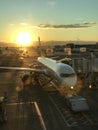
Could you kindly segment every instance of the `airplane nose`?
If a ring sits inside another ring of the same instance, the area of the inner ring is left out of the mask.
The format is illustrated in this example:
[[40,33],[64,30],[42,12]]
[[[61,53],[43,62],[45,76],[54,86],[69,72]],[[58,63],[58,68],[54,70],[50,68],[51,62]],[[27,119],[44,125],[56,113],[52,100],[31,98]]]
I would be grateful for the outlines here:
[[75,75],[73,76],[67,77],[63,83],[67,86],[65,87],[68,87],[75,86],[77,82],[77,76]]

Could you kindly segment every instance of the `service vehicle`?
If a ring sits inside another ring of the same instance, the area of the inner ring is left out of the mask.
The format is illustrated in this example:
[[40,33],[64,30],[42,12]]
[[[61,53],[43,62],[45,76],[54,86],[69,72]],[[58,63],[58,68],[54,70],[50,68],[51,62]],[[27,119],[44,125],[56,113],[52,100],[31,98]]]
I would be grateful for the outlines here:
[[83,97],[78,95],[72,95],[74,96],[70,96],[66,98],[66,101],[69,108],[70,106],[70,109],[74,112],[87,111],[89,111],[89,106],[86,98]]

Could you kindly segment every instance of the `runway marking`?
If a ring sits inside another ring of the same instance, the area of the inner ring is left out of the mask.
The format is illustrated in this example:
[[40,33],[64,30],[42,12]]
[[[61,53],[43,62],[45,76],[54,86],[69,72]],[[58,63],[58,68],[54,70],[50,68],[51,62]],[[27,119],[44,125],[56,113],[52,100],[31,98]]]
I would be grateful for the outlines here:
[[27,104],[34,104],[35,107],[39,118],[42,126],[43,130],[46,130],[46,128],[42,115],[38,106],[37,102],[15,102],[6,104],[8,106],[13,106]]
[[42,116],[39,108],[37,102],[34,102],[35,107],[37,111],[38,116],[39,116],[40,121],[43,128],[43,130],[46,130],[46,127]]
[[33,104],[35,102],[15,102],[6,104],[8,106],[12,106],[19,105],[28,104],[32,103]]
[[93,122],[87,115],[83,113],[84,117],[92,124],[93,124]]

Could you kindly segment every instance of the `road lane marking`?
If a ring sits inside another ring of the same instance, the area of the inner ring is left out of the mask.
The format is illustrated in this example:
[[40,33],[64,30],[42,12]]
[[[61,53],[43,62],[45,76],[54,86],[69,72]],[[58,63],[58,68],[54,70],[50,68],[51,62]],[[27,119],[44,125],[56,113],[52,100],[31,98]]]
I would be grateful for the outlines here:
[[13,106],[26,104],[31,104],[32,103],[33,104],[35,102],[15,102],[11,103],[8,103],[5,105],[9,106]]
[[34,104],[35,107],[39,118],[42,126],[43,130],[46,130],[46,128],[42,115],[38,106],[37,102],[15,102],[6,104],[8,106],[13,106],[27,104]]
[[92,125],[93,123],[93,122],[87,115],[83,113],[83,115]]
[[37,102],[34,102],[35,107],[40,120],[41,124],[43,128],[43,130],[46,130],[46,127],[42,116],[39,108]]

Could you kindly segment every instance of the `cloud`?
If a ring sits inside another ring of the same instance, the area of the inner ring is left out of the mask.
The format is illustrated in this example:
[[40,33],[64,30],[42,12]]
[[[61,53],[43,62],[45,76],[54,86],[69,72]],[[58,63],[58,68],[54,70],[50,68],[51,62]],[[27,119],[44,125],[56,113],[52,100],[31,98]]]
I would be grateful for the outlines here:
[[29,25],[27,23],[21,22],[20,25],[24,26]]
[[97,24],[94,22],[83,22],[85,23],[72,24],[63,25],[65,24],[60,25],[62,24],[58,25],[45,24],[41,24],[37,26],[38,28],[45,29],[64,29],[77,28],[83,28],[92,27],[90,26]]
[[84,22],[85,25],[89,24],[91,25],[98,24],[95,22]]

